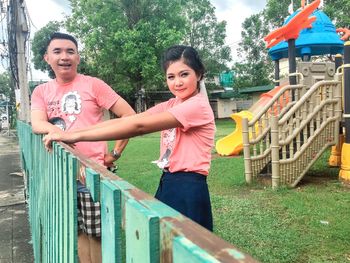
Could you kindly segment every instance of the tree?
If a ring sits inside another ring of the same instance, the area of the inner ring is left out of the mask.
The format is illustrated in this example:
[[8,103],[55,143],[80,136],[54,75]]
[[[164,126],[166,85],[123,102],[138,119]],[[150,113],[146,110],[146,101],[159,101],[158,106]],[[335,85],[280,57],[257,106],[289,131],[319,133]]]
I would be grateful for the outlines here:
[[[288,12],[288,7],[292,1],[288,0],[268,0],[265,8],[263,13],[264,15],[265,21],[267,24],[270,30],[272,30],[281,27],[282,25],[290,14]],[[297,10],[300,6],[300,2],[298,1],[293,1],[293,10]]]
[[224,45],[226,22],[218,23],[215,18],[214,9],[208,0],[203,1],[195,0],[187,1],[161,0],[157,1],[147,0],[87,0],[71,0],[73,15],[67,20],[67,29],[77,35],[84,44],[83,56],[86,60],[89,72],[100,77],[117,89],[119,93],[131,100],[133,95],[141,90],[159,90],[166,89],[164,83],[164,77],[160,69],[160,58],[165,49],[171,45],[180,43],[189,44],[197,48],[208,68],[209,75],[219,72],[228,68],[224,65],[230,58],[230,49]]
[[[0,94],[3,94],[9,102],[10,107],[8,108],[9,112],[9,120],[11,128],[15,126],[16,114],[16,107],[13,106],[16,105],[15,94],[15,86],[13,82],[13,80],[9,72],[4,72],[0,74]],[[0,101],[1,100],[1,96],[0,97]]]
[[183,8],[184,15],[186,18],[186,31],[184,41],[187,44],[192,46],[197,49],[200,54],[207,69],[207,77],[211,78],[212,77],[227,69],[226,63],[231,59],[231,51],[229,47],[225,45],[226,29],[226,21],[218,22],[215,13],[215,9],[208,0],[193,0],[191,1],[187,1]]
[[77,35],[84,44],[82,55],[87,63],[87,72],[100,77],[115,88],[120,93],[130,101],[133,99],[134,94],[143,89],[150,90],[164,87],[164,78],[160,68],[160,57],[165,48],[180,41],[183,37],[184,31],[184,20],[181,16],[179,1],[165,0],[160,1],[144,0],[87,0],[72,0],[72,15],[67,22],[67,29]]
[[324,12],[334,21],[337,28],[342,27],[350,28],[350,15],[349,17],[350,11],[350,1],[348,0],[325,0],[324,3]]
[[[349,15],[350,11],[350,1],[346,0],[324,0],[324,5],[323,10],[332,21],[334,22],[336,27],[345,27],[350,28],[350,19]],[[269,25],[275,28],[280,27],[284,22],[286,17],[289,16],[288,11],[288,7],[290,3],[290,0],[268,0],[265,10],[265,18]],[[300,6],[299,2],[295,0],[294,5],[294,11],[301,7]]]
[[35,33],[32,43],[32,49],[33,57],[32,61],[35,69],[40,70],[44,72],[48,72],[49,76],[52,78],[56,77],[55,76],[53,71],[52,71],[50,66],[44,60],[44,55],[46,51],[46,46],[48,41],[51,34],[60,30],[60,23],[56,21],[52,21]]
[[242,27],[243,29],[241,33],[242,39],[239,45],[238,52],[241,62],[236,62],[233,68],[236,77],[234,86],[238,88],[245,87],[266,85],[271,83],[272,62],[269,59],[263,37],[268,34],[268,28],[264,19],[263,12],[253,15],[243,21]]
[[12,82],[11,84],[11,78],[8,72],[4,72],[0,74],[0,94],[2,94],[7,98],[14,104],[15,98],[14,90],[14,86]]
[[[150,91],[166,89],[164,77],[160,67],[161,56],[166,48],[174,44],[190,44],[199,50],[208,69],[209,75],[228,69],[225,64],[230,58],[230,48],[224,45],[226,22],[218,23],[215,17],[214,9],[208,0],[203,1],[195,0],[188,1],[176,0],[161,0],[157,1],[143,0],[71,0],[72,12],[71,16],[66,20],[64,25],[67,31],[73,34],[82,43],[80,52],[82,60],[80,72],[100,77],[108,83],[130,102],[135,101],[135,95],[142,90]],[[39,55],[35,58],[36,69],[48,70],[46,63],[40,64],[45,51],[39,48],[50,33],[57,30],[59,24],[51,23],[38,32],[33,43],[37,48],[32,52]],[[187,34],[191,34],[191,38],[186,38]]]

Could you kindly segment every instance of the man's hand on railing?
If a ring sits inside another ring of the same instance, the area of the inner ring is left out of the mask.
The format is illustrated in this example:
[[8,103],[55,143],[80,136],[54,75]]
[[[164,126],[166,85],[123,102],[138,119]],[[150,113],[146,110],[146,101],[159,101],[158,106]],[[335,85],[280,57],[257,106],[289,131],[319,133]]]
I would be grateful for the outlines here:
[[87,168],[83,165],[82,165],[79,170],[78,177],[77,179],[84,185],[86,185],[86,173],[85,168]]
[[74,147],[74,142],[76,142],[76,133],[72,132],[56,131],[55,132],[51,132],[44,136],[43,138],[43,142],[47,150],[50,151],[52,150],[52,142],[55,141],[61,141],[66,143],[69,144]]
[[114,162],[119,158],[115,158],[111,153],[106,153],[104,157],[104,164],[110,171],[114,171],[116,166]]

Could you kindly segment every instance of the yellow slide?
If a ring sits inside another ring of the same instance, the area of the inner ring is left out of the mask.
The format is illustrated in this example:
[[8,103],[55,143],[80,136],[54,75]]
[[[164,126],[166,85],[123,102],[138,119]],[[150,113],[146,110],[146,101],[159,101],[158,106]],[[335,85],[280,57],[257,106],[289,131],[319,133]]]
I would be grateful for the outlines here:
[[217,153],[223,156],[237,155],[242,151],[243,147],[242,126],[242,119],[246,117],[249,121],[253,118],[253,114],[249,111],[240,111],[242,112],[232,114],[230,117],[236,122],[236,129],[230,134],[223,138],[218,140],[216,143],[216,149]]
[[[281,81],[283,84],[274,88],[268,92],[261,95],[259,100],[248,110],[237,113],[231,115],[231,117],[236,123],[236,129],[230,134],[223,138],[218,140],[216,144],[216,150],[219,155],[225,156],[234,155],[238,155],[242,151],[243,147],[242,124],[242,119],[246,117],[249,121],[253,119],[253,116],[256,116],[263,107],[286,85],[288,84],[288,80],[286,79]],[[288,98],[287,100],[281,99],[283,100],[279,100],[279,107],[284,107],[288,102]],[[257,125],[255,128],[257,132]],[[251,134],[248,135],[251,136]]]

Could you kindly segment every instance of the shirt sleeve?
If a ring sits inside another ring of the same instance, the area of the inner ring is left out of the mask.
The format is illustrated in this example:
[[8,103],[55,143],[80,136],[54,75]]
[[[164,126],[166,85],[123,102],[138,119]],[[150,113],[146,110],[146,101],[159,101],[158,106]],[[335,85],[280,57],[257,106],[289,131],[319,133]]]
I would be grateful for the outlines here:
[[42,95],[42,88],[44,87],[41,85],[37,86],[34,90],[31,96],[31,110],[39,110],[46,111],[45,107],[45,103],[44,98]]
[[173,107],[168,110],[182,125],[182,130],[185,131],[191,128],[201,126],[207,124],[213,120],[214,116],[211,108],[209,103],[207,99],[200,96],[195,96]]
[[155,114],[160,113],[166,111],[168,103],[169,103],[169,101],[165,101],[165,102],[160,103],[150,108],[145,112],[147,112],[151,114]]
[[105,109],[109,109],[117,102],[120,97],[110,86],[103,81],[97,78],[93,78],[93,92],[95,93],[97,102],[99,106],[105,108]]

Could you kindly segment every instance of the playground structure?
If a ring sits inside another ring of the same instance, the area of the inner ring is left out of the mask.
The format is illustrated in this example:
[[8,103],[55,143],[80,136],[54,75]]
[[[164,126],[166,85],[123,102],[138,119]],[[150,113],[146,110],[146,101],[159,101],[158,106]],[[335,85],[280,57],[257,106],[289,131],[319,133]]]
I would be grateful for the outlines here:
[[[268,96],[264,96],[247,112],[235,114],[231,117],[236,120],[239,136],[236,131],[217,142],[216,149],[220,155],[234,155],[239,153],[243,147],[244,155],[246,181],[249,183],[260,177],[271,178],[271,184],[273,188],[281,185],[296,186],[312,165],[328,147],[333,146],[331,156],[329,161],[331,166],[341,166],[340,179],[344,181],[349,181],[350,161],[342,144],[344,140],[342,120],[342,98],[348,98],[346,86],[350,85],[348,74],[350,55],[350,42],[343,44],[349,31],[345,29],[336,29],[327,16],[318,8],[321,0],[316,0],[305,7],[303,6],[289,17],[282,27],[270,33],[265,39],[271,57],[275,64],[275,87]],[[279,62],[283,58],[288,58],[289,66],[289,73],[287,83],[280,81]],[[312,56],[325,54],[336,55],[335,62],[311,62]],[[344,105],[344,117],[347,118],[346,99]],[[345,33],[341,40],[337,32]],[[342,58],[340,53],[344,53],[344,65],[342,65]],[[296,64],[296,57],[300,57],[302,61]],[[349,143],[345,137],[345,144]]]

